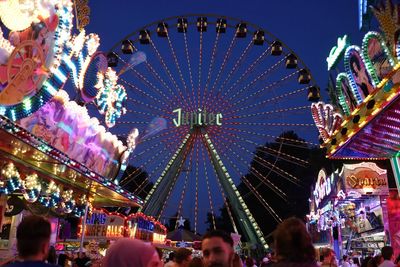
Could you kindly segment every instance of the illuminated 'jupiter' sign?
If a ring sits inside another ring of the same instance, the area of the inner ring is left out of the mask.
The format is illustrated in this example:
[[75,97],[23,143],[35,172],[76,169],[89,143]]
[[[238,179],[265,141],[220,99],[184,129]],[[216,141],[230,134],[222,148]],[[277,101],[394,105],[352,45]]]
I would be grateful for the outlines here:
[[221,126],[222,124],[222,114],[220,113],[214,114],[216,113],[209,113],[208,114],[206,110],[198,109],[197,111],[193,112],[184,112],[180,107],[172,111],[176,114],[176,118],[173,119],[173,122],[176,127],[180,127],[182,125],[190,125],[190,128],[193,128],[193,126],[203,126],[214,125]]

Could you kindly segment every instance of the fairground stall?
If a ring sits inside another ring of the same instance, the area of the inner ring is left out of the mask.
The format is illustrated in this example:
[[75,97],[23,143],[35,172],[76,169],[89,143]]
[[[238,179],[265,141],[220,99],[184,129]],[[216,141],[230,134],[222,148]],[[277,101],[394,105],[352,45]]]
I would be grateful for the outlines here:
[[[0,249],[4,257],[15,252],[15,228],[25,214],[40,214],[49,218],[53,228],[52,244],[59,250],[82,248],[93,236],[84,239],[85,233],[98,235],[97,225],[93,228],[94,207],[142,207],[143,201],[118,185],[128,159],[135,146],[138,131],[134,128],[126,138],[126,145],[108,130],[125,111],[123,106],[127,96],[124,87],[118,84],[118,77],[115,71],[108,67],[107,57],[98,50],[100,39],[96,34],[87,34],[83,28],[87,24],[90,11],[86,1],[56,0],[23,2],[17,1],[0,1],[0,166],[1,170],[0,185],[1,202],[0,209],[1,236]],[[123,228],[111,224],[105,231],[105,238],[116,238],[120,236],[130,236],[130,227],[141,233],[141,227],[124,220]],[[150,218],[144,218],[156,227],[148,241],[162,242],[165,235],[165,228]],[[105,128],[90,112],[103,113]],[[95,239],[89,245],[95,249],[97,244]],[[61,243],[70,239],[76,242]]]
[[[320,102],[312,104],[312,114],[319,131],[322,145],[326,150],[327,155],[330,159],[381,160],[390,159],[398,188],[400,175],[398,158],[400,145],[399,137],[400,109],[400,74],[399,70],[400,48],[398,39],[400,28],[397,12],[399,6],[386,1],[381,5],[371,9],[379,23],[382,32],[368,32],[363,39],[361,47],[354,45],[350,45],[347,36],[338,39],[338,44],[332,50],[327,60],[328,64],[328,70],[345,70],[337,74],[335,83],[331,90],[331,105]],[[399,244],[393,241],[400,229],[396,228],[389,223],[389,227],[385,228],[390,230],[385,237],[395,249],[395,255],[399,254],[400,250]],[[339,64],[341,58],[344,58],[344,64]],[[382,244],[379,240],[378,247]],[[362,246],[356,243],[356,247]]]
[[336,170],[328,176],[323,168],[319,173],[317,181],[312,190],[310,201],[310,209],[311,213],[308,216],[308,229],[317,248],[328,247],[333,247],[338,255],[365,255],[377,253],[384,245],[388,243],[385,234],[389,229],[389,222],[387,210],[387,198],[389,194],[387,175],[387,171],[380,168],[374,163],[366,162],[356,164],[344,164],[342,170]]

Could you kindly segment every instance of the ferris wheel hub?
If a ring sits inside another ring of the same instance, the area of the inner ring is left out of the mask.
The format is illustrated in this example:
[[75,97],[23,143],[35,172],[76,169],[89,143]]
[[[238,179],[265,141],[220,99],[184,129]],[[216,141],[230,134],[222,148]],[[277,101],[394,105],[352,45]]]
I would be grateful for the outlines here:
[[199,127],[203,126],[203,127],[211,125],[221,126],[222,124],[222,113],[215,113],[211,112],[209,113],[205,108],[204,110],[200,108],[195,111],[187,112],[182,110],[182,108],[178,108],[174,110],[172,111],[174,112],[176,117],[173,120],[175,127],[179,127],[183,125],[189,125],[191,130],[195,126]]

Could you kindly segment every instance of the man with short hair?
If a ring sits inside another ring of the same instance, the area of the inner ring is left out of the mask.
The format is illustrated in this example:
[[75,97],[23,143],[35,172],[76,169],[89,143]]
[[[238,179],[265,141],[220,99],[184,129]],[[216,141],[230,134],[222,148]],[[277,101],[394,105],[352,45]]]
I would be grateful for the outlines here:
[[207,233],[203,236],[202,245],[203,258],[205,267],[231,267],[234,254],[233,245],[233,240],[230,235],[225,232],[218,230],[214,230]]
[[18,226],[16,235],[17,239],[17,249],[19,254],[19,258],[23,261],[18,262],[8,265],[8,267],[51,267],[56,265],[48,264],[44,262],[48,255],[51,231],[51,227],[49,222],[44,218],[40,216],[32,215],[24,218]]
[[192,258],[192,253],[189,249],[183,248],[179,248],[175,253],[175,262],[177,267],[188,267],[190,262]]
[[394,252],[392,247],[390,246],[384,246],[381,250],[381,254],[384,261],[378,266],[381,267],[394,267],[397,265],[393,263],[393,258]]

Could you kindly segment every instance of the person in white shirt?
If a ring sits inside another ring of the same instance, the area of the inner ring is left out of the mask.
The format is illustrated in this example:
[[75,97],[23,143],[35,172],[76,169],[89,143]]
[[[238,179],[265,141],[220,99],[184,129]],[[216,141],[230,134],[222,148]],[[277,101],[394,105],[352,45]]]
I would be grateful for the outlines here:
[[378,266],[381,267],[396,267],[396,264],[394,264],[393,259],[394,252],[392,247],[390,246],[386,246],[382,248],[381,253],[384,261]]

